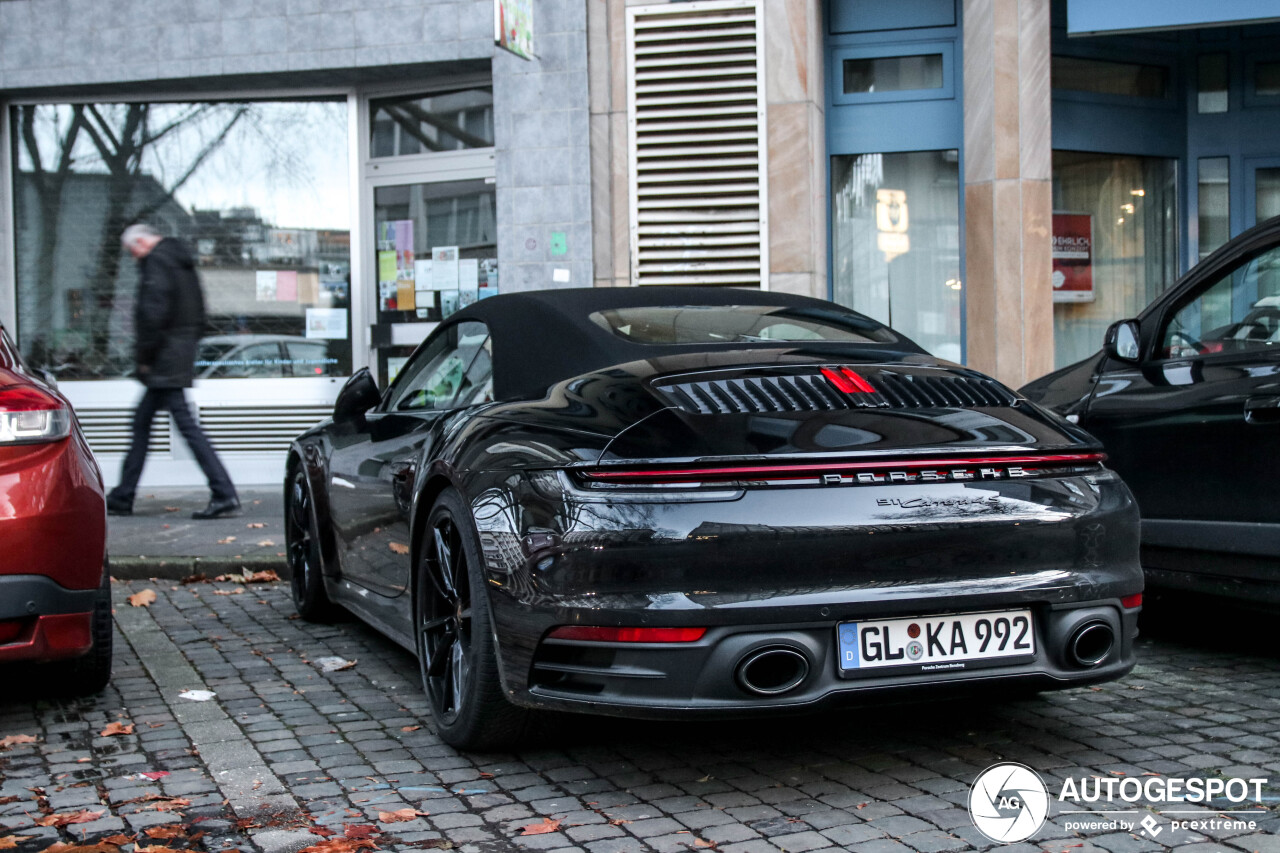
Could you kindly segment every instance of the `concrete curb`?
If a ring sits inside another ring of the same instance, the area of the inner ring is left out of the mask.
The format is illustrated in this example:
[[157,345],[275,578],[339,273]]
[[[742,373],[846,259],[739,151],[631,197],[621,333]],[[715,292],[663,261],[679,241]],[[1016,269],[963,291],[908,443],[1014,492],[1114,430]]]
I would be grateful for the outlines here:
[[210,578],[220,574],[240,573],[246,570],[253,571],[275,570],[282,580],[291,578],[286,559],[274,556],[253,556],[232,558],[197,556],[140,557],[133,556],[111,556],[110,561],[111,576],[118,580],[160,579],[179,580],[195,575],[202,574]]

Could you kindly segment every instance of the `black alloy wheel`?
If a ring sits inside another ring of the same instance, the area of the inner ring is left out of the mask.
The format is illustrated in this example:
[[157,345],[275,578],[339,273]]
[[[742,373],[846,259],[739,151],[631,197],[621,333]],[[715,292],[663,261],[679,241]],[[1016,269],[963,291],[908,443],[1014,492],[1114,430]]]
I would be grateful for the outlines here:
[[295,607],[302,618],[312,622],[331,622],[338,614],[338,608],[329,599],[324,583],[319,540],[311,491],[305,471],[300,467],[294,470],[289,482],[285,510],[286,550],[291,579],[291,590]]
[[455,748],[488,752],[514,745],[523,735],[529,712],[511,705],[503,694],[497,671],[496,649],[486,595],[482,583],[479,549],[467,506],[456,491],[448,488],[439,498],[428,519],[420,546],[419,570],[416,583],[417,645],[423,683],[439,736]]

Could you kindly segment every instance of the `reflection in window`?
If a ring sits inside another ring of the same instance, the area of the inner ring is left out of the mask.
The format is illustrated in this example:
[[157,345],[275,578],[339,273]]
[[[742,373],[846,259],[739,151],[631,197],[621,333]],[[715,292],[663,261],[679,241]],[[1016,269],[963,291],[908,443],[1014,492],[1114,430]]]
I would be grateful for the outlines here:
[[832,157],[833,300],[893,327],[938,357],[960,362],[961,290],[959,235],[958,155],[953,150],[883,154],[845,155]]
[[1254,68],[1254,93],[1261,96],[1280,96],[1280,62],[1274,61],[1257,62]]
[[1260,223],[1272,217],[1280,216],[1280,168],[1271,167],[1256,169],[1256,201],[1255,206],[1256,222]]
[[1161,334],[1160,358],[1191,358],[1199,356],[1267,349],[1280,342],[1280,250],[1271,249],[1251,258],[1200,292],[1178,309]]
[[1228,112],[1229,76],[1229,55],[1224,53],[1201,55],[1198,59],[1198,74],[1197,111],[1202,114],[1223,113]]
[[[133,371],[133,304],[137,278],[136,263],[120,246],[119,235],[128,224],[141,221],[187,243],[195,254],[205,293],[208,340],[197,375],[213,369],[220,376],[312,376],[317,365],[333,376],[350,373],[349,304],[350,237],[345,101],[70,104],[13,107],[18,338],[28,359],[63,380],[120,378]],[[288,353],[273,343],[266,354],[276,364],[213,365],[219,358],[242,346],[262,342],[261,335],[310,342],[324,352],[307,370],[295,370]]]
[[1055,367],[1066,366],[1099,351],[1106,327],[1116,320],[1133,317],[1177,277],[1177,243],[1176,160],[1061,151],[1052,152],[1052,210],[1089,218],[1091,223],[1090,274],[1092,285],[1092,301],[1054,303]]
[[485,87],[438,94],[402,96],[371,100],[371,156],[376,157],[406,155],[494,146],[492,88]]
[[868,93],[931,89],[940,89],[943,85],[943,58],[941,54],[847,59],[843,60],[843,92],[848,93]]
[[1162,66],[1088,59],[1078,57],[1054,55],[1051,60],[1051,84],[1053,89],[1098,94],[1150,98],[1166,98],[1169,93],[1170,73],[1168,67]]
[[1198,219],[1199,229],[1198,258],[1202,260],[1230,239],[1230,207],[1229,159],[1224,157],[1198,159]]

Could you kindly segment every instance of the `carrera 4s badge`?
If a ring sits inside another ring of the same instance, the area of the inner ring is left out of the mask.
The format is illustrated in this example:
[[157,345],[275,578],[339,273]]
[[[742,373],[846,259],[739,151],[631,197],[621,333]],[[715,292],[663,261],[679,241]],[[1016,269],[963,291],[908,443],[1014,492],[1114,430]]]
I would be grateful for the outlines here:
[[982,497],[934,498],[917,497],[913,498],[881,498],[876,500],[877,506],[894,506],[906,509],[941,507],[990,507],[999,505],[1000,497],[996,495]]

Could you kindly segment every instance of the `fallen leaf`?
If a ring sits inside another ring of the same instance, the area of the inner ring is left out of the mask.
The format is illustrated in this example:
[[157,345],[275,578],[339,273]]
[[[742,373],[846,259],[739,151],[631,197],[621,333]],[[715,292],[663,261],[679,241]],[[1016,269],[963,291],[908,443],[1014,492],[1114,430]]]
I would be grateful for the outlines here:
[[101,840],[107,843],[115,845],[122,845],[131,843],[135,840],[133,836],[118,834],[105,837]]
[[183,578],[180,582],[181,584],[185,585],[201,583],[209,583],[209,578],[204,573],[197,573]]
[[694,841],[694,848],[708,848],[713,849],[717,847],[717,842],[705,840],[697,837]]
[[336,835],[335,831],[327,827],[321,826],[313,826],[308,828],[311,833],[326,838]]
[[229,536],[222,539],[217,540],[217,544],[229,544],[235,542],[237,537],[233,536]]
[[180,507],[174,506],[165,506],[164,509],[165,512],[176,512],[180,511]]
[[51,826],[58,827],[89,822],[99,818],[105,813],[101,811],[93,812],[87,810],[83,810],[78,812],[58,813],[41,816],[33,821],[37,825],[47,827]]
[[276,543],[269,539],[258,541],[257,545],[261,547],[273,547]]
[[714,777],[710,775],[704,776],[695,781],[702,783],[710,782]]
[[7,749],[14,745],[20,744],[33,743],[37,742],[37,737],[29,735],[20,734],[18,735],[12,735],[0,738],[0,748]]
[[632,821],[626,819],[617,818],[609,820],[609,825],[617,826],[631,823]]
[[134,725],[121,723],[117,721],[108,724],[100,733],[100,736],[105,737],[117,735],[125,735],[134,733]]
[[35,836],[10,835],[0,836],[0,850],[16,848],[19,841]]
[[41,853],[118,853],[119,846],[104,841],[86,845],[76,845],[57,842],[47,848]]
[[409,546],[398,542],[391,542],[389,545],[390,550],[399,555],[407,555],[409,552]]
[[148,846],[137,844],[135,847],[135,853],[179,853],[181,852],[167,846],[159,845]]
[[323,840],[313,845],[304,848],[298,853],[353,853],[358,850],[365,849],[376,849],[375,843],[370,838],[361,838],[337,837]]
[[157,795],[147,798],[157,800],[143,808],[144,810],[171,811],[188,807],[191,805],[190,800],[184,798],[174,797],[166,797]]
[[390,812],[382,811],[378,811],[378,820],[382,823],[391,823],[412,821],[420,816],[425,816],[429,813],[419,811],[410,807]]
[[185,837],[186,833],[184,827],[178,824],[162,825],[145,829],[145,833],[149,838],[168,839],[179,837]]
[[374,825],[365,825],[349,824],[344,827],[344,834],[349,839],[366,839],[380,831]]
[[128,602],[135,607],[146,607],[157,600],[157,596],[154,590],[150,589],[145,589],[128,597]]
[[246,526],[251,529],[258,529],[265,528],[266,524],[262,522],[249,522]]
[[542,823],[525,825],[522,829],[520,835],[524,836],[544,834],[558,831],[562,821],[545,818]]
[[213,595],[222,596],[227,596],[243,594],[244,590],[238,587],[231,590],[215,590]]
[[412,726],[403,726],[401,729],[402,732],[410,732],[420,730],[422,726],[414,725]]

